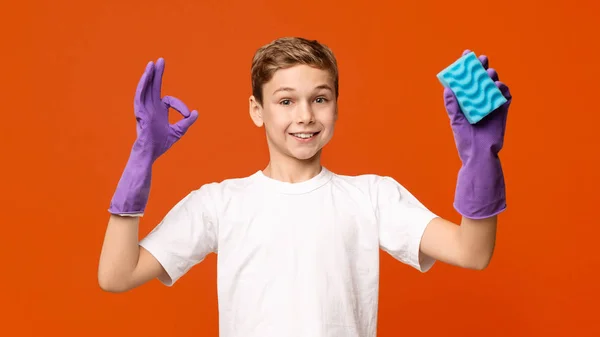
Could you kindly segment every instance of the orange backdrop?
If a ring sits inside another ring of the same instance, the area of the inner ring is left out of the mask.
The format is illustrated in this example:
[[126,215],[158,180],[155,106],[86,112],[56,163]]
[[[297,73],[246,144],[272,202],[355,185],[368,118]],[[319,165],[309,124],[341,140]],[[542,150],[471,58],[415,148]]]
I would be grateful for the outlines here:
[[200,118],[187,135],[156,163],[147,215],[143,219],[139,234],[146,235],[175,203],[200,184],[250,174],[266,165],[267,155],[263,131],[254,127],[247,113],[247,99],[250,94],[249,67],[255,49],[277,37],[293,35],[315,38],[334,48],[341,70],[340,121],[334,139],[323,154],[326,166],[343,174],[372,173],[394,176],[439,215],[460,221],[452,206],[456,174],[460,165],[442,100],[442,88],[435,75],[469,48],[488,57],[514,95],[502,157],[508,186],[508,210],[501,215],[496,253],[489,269],[479,273],[440,264],[424,275],[382,254],[379,336],[598,336],[598,238],[600,228],[597,214],[600,164],[598,158],[599,86],[598,1],[400,1],[355,3],[343,1],[26,1],[6,3],[0,15],[3,112],[1,181],[2,335],[12,336],[217,336],[216,259],[213,254],[170,289],[155,281],[125,294],[105,294],[97,284],[97,264],[108,217],[107,208],[136,135],[132,106],[134,91],[147,61],[165,56],[164,94],[175,95],[200,112]]

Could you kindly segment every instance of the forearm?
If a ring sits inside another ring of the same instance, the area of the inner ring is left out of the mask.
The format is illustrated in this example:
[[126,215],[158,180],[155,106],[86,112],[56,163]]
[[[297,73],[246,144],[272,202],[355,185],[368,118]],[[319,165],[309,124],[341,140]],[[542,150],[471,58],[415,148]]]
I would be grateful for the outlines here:
[[482,219],[471,219],[463,216],[459,231],[460,243],[463,253],[464,264],[470,268],[480,270],[486,268],[490,261],[494,250],[496,237],[497,223],[497,215]]
[[139,217],[121,216],[111,214],[106,231],[99,262],[98,278],[101,288],[106,290],[117,291],[128,287],[129,280],[132,276],[137,264],[139,260],[140,249],[138,243]]

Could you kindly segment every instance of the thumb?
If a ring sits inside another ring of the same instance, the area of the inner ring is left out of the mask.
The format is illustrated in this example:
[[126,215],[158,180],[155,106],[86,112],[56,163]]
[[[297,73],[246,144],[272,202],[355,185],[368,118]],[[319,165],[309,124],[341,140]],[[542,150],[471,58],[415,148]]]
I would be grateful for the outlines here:
[[197,119],[199,114],[196,110],[193,110],[188,116],[173,124],[172,127],[173,130],[178,137],[181,137],[186,133],[190,126],[194,124],[194,123]]
[[452,122],[455,122],[464,117],[461,110],[456,97],[452,90],[449,88],[445,88],[443,94],[445,107],[448,114]]

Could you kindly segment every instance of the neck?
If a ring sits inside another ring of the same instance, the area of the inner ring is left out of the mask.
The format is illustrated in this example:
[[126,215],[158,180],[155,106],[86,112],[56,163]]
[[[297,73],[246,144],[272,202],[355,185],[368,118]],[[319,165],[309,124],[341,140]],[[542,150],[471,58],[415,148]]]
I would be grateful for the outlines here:
[[285,157],[283,156],[276,158],[271,157],[268,166],[263,170],[263,174],[273,179],[285,182],[293,183],[297,183],[309,180],[317,175],[321,172],[322,168],[320,161],[320,151],[313,157],[306,160],[299,160],[295,158]]

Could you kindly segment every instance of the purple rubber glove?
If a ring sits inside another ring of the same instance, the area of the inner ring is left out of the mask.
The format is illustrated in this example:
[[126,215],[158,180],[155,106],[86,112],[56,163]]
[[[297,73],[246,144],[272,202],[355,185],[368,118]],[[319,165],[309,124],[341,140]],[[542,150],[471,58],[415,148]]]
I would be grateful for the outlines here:
[[[446,110],[449,115],[456,145],[462,164],[458,174],[454,204],[455,209],[465,217],[475,219],[487,218],[498,214],[506,209],[506,197],[504,175],[498,155],[503,146],[508,111],[512,98],[508,87],[498,79],[498,75],[494,69],[488,67],[488,58],[482,54],[479,59],[489,75],[508,101],[476,124],[470,124],[464,116],[454,94],[450,89],[446,88],[443,95]],[[467,54],[471,50],[464,50],[463,55]]]
[[[185,104],[176,98],[169,96],[161,97],[162,78],[164,70],[164,59],[160,58],[156,63],[149,62],[138,84],[134,101],[134,111],[137,123],[137,136],[128,160],[110,204],[109,212],[113,214],[126,215],[143,215],[148,200],[151,182],[152,164],[187,132],[188,128],[196,121],[198,114],[195,110],[190,113]],[[170,124],[168,113],[171,107],[180,112],[185,117],[174,124]]]

